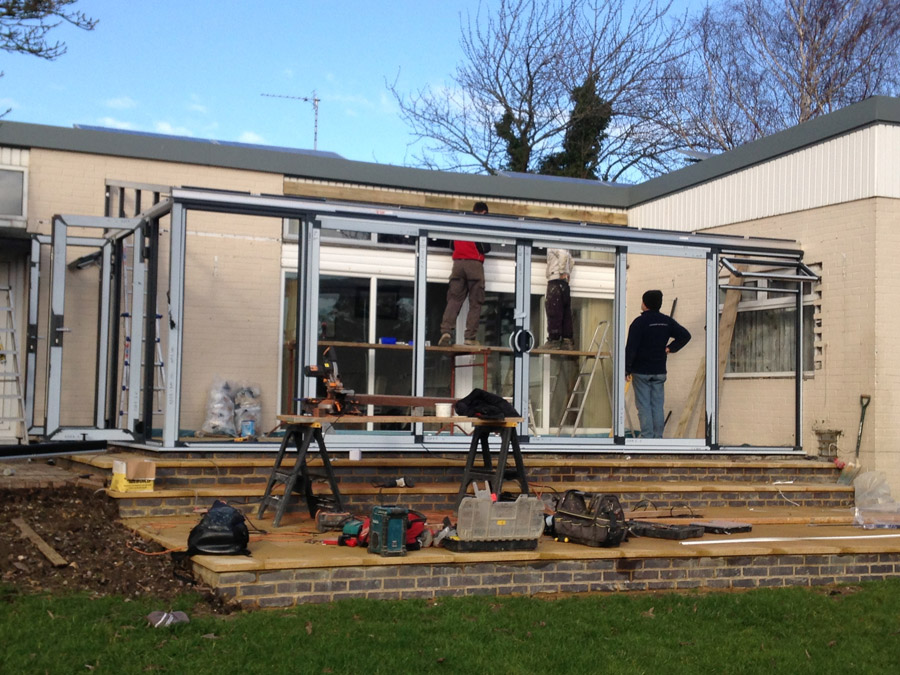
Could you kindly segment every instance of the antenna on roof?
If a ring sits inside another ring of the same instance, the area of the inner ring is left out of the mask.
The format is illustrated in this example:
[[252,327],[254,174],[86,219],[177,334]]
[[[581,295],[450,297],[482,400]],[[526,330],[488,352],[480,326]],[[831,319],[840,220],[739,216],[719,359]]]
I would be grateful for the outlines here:
[[260,96],[298,100],[312,103],[314,111],[314,150],[317,150],[318,109],[318,107],[320,100],[317,96],[315,90],[312,91],[312,97],[304,97],[284,95],[268,94],[264,93]]

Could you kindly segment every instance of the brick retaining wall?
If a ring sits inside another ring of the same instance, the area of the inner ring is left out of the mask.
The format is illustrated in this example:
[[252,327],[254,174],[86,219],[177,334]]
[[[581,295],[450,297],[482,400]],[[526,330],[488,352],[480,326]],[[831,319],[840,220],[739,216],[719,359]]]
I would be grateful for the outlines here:
[[747,589],[767,587],[811,586],[885,579],[900,574],[900,553],[874,554],[789,554],[765,556],[674,558],[614,558],[579,560],[386,565],[216,573],[195,564],[195,574],[222,595],[236,601],[246,608],[272,608],[353,598],[390,599],[428,598],[474,595],[534,595],[538,594],[706,589]]

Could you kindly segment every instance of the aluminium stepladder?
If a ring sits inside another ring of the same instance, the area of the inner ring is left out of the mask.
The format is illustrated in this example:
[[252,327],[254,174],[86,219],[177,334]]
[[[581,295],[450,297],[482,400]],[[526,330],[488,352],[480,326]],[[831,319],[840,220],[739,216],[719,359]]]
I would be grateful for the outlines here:
[[[0,286],[0,425],[10,424],[11,435],[20,443],[27,444],[28,440],[25,418],[24,393],[15,322],[15,309],[12,291],[10,286]],[[6,433],[0,430],[0,436]]]
[[[132,332],[131,326],[134,318],[132,313],[133,301],[132,278],[133,270],[129,262],[131,245],[126,244],[123,248],[123,255],[121,261],[123,267],[122,284],[122,290],[124,298],[124,310],[119,315],[123,323],[124,342],[123,365],[118,413],[120,425],[129,412],[129,391],[130,369],[132,365],[133,347],[131,338]],[[155,373],[153,390],[154,402],[153,414],[162,414],[162,394],[165,390],[165,369],[161,347],[160,322],[162,315],[157,313],[155,317],[154,364]],[[136,353],[137,362],[133,365],[140,369],[142,365],[140,348]],[[143,317],[135,317],[140,321]]]
[[580,357],[579,370],[557,428],[557,436],[561,435],[569,419],[574,416],[571,426],[571,435],[575,436],[577,429],[581,423],[587,398],[595,378],[598,367],[604,382],[609,400],[612,401],[609,379],[606,369],[606,361],[611,358],[608,342],[609,322],[605,320],[598,323],[593,334],[589,349],[585,350],[592,354]]

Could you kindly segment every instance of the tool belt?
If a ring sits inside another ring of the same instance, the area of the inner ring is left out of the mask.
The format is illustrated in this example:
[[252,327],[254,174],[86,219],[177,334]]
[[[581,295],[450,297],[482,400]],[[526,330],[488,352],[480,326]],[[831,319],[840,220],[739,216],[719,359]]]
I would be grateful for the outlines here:
[[627,527],[622,507],[617,497],[610,494],[588,493],[576,490],[568,490],[564,495],[556,511],[554,521],[557,538],[562,541],[568,541],[596,547],[617,547],[627,536]]

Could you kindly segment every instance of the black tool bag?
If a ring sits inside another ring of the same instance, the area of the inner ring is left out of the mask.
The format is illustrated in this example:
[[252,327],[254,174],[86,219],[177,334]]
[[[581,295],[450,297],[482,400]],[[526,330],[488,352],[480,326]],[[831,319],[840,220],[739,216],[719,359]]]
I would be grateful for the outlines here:
[[518,411],[505,399],[495,394],[476,388],[466,396],[456,402],[454,407],[457,414],[463,416],[476,417],[486,419],[503,419],[507,417],[520,417]]
[[576,490],[567,490],[557,508],[554,520],[557,539],[597,547],[617,547],[627,536],[627,528],[623,510],[617,497],[610,494],[588,493]]
[[247,545],[249,541],[249,533],[244,516],[239,510],[217,499],[213,505],[189,534],[187,555],[203,554],[224,555],[250,555]]

